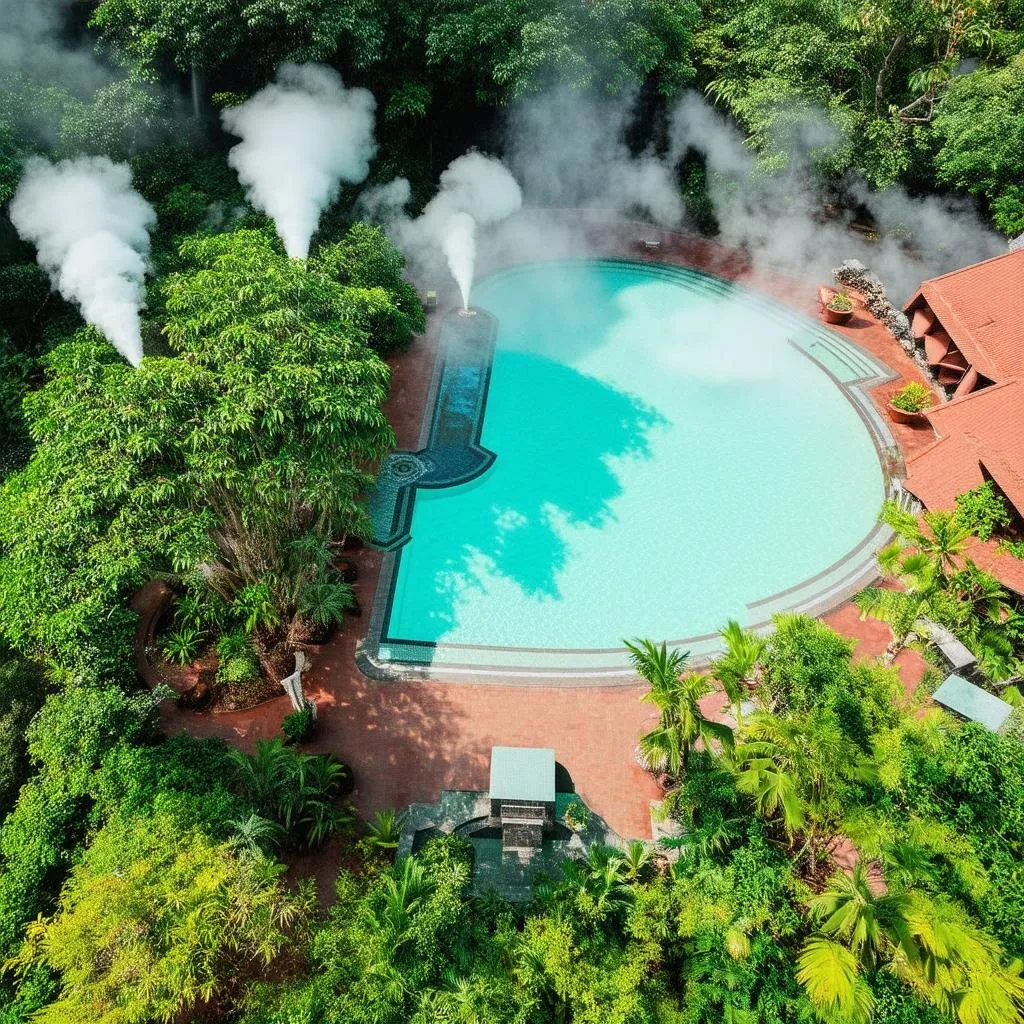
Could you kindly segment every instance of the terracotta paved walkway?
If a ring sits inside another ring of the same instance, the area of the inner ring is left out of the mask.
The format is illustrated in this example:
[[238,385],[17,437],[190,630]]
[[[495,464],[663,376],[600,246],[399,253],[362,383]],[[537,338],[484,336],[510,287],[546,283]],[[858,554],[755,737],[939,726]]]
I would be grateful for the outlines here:
[[[649,802],[660,795],[651,777],[635,763],[633,753],[638,737],[653,722],[654,708],[639,701],[646,688],[638,685],[591,688],[424,683],[380,684],[366,680],[353,668],[351,638],[319,653],[308,693],[318,703],[322,737],[313,749],[332,752],[356,768],[357,785],[353,798],[362,814],[415,801],[436,801],[442,788],[486,789],[489,752],[493,745],[551,746],[570,773],[582,798],[624,836],[650,838]],[[166,725],[172,732],[182,728],[197,735],[217,735],[249,748],[256,739],[277,735],[289,702],[283,697],[251,711],[217,715],[196,715],[165,706]],[[856,609],[846,604],[825,619],[844,634],[858,636],[858,656],[873,657],[882,653],[891,636],[886,625],[871,620],[861,623]],[[926,666],[918,653],[906,650],[896,662],[908,691],[920,680]],[[702,702],[706,714],[719,719],[726,702],[723,694],[714,693]]]
[[[441,788],[486,789],[490,746],[497,744],[550,746],[571,775],[582,798],[623,836],[650,837],[649,802],[660,795],[651,777],[636,764],[633,755],[638,736],[649,727],[655,709],[640,702],[644,686],[570,687],[479,685],[460,683],[375,683],[363,678],[354,665],[355,641],[365,630],[365,621],[350,620],[342,636],[315,655],[306,690],[318,703],[322,731],[315,749],[333,752],[356,769],[354,801],[364,815],[381,808],[437,799]],[[433,364],[435,337],[432,332],[393,362],[393,391],[386,408],[402,447],[415,449]],[[774,277],[750,277],[743,260],[704,241],[680,238],[677,244],[659,253],[656,259],[710,268],[725,276],[740,278],[814,315],[815,287]],[[248,712],[202,716],[165,706],[166,729],[223,738],[249,748],[256,739],[277,735],[288,701],[283,697]],[[844,333],[906,378],[921,379],[916,367],[884,329],[860,307]],[[833,627],[858,640],[858,656],[879,656],[891,638],[887,627],[875,621],[860,622],[857,609],[847,604],[825,618]],[[359,595],[368,613],[380,564],[380,554],[367,550],[355,553],[360,567]],[[908,691],[919,681],[926,665],[917,653],[904,652],[897,664]],[[894,433],[906,452],[932,439],[931,431],[894,426]],[[714,693],[705,700],[706,713],[719,715],[725,702],[723,695]],[[882,409],[899,381],[879,388],[873,398]]]

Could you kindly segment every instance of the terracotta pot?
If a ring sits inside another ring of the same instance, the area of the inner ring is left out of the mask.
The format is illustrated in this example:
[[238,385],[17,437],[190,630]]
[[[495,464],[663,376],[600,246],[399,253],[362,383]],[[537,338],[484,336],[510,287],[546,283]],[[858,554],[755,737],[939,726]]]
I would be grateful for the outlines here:
[[823,315],[826,322],[834,324],[845,324],[850,320],[853,314],[854,310],[835,310],[826,305],[823,308]]
[[897,408],[890,403],[888,406],[889,417],[893,422],[907,425],[918,426],[925,426],[928,422],[924,412],[911,412]]

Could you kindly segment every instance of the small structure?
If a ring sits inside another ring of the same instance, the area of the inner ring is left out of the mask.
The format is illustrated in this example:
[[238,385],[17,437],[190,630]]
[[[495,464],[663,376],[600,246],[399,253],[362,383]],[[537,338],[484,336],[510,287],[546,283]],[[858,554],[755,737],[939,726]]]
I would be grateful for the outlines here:
[[970,679],[981,676],[976,656],[951,632],[937,623],[926,619],[925,622],[931,641],[939,651],[951,671],[958,677]]
[[1012,710],[1011,705],[978,686],[953,673],[938,688],[933,695],[934,700],[950,710],[967,719],[980,723],[993,732],[997,732],[1004,725]]
[[553,833],[555,820],[555,756],[553,748],[496,747],[491,752],[489,799],[490,807],[490,825],[502,829],[502,851],[528,855],[540,848],[545,834]]
[[924,282],[905,307],[914,339],[923,347],[926,361],[941,385],[958,397],[1016,377],[1024,366],[1024,250],[1016,250]]

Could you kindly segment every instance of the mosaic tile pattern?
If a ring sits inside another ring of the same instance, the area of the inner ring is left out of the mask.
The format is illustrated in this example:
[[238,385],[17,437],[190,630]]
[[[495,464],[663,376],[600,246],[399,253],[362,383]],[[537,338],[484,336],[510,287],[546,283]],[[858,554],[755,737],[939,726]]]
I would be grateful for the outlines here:
[[497,325],[495,318],[483,310],[473,310],[469,316],[459,311],[450,315],[442,327],[440,346],[442,361],[428,442],[419,452],[396,451],[385,459],[368,504],[374,527],[373,545],[385,551],[396,551],[409,541],[416,488],[443,488],[465,483],[485,472],[494,461],[496,455],[480,445]]

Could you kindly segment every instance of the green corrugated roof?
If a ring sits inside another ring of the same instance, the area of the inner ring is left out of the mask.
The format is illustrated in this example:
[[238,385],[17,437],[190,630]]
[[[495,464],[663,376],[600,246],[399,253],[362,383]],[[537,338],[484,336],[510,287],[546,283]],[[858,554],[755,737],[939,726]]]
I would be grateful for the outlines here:
[[555,754],[552,748],[533,748],[494,746],[491,755],[490,782],[490,795],[491,799],[524,800],[546,802],[555,802]]
[[995,733],[1004,724],[1012,709],[1009,704],[978,686],[955,674],[949,676],[938,688],[933,695],[934,700],[966,718],[984,725]]

